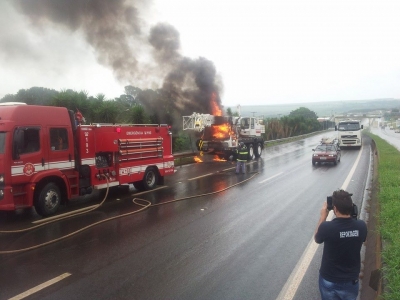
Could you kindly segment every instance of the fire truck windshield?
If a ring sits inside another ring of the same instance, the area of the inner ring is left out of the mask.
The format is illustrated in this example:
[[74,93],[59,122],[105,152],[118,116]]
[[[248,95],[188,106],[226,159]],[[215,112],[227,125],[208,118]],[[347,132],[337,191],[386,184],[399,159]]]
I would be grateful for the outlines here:
[[341,131],[355,131],[360,130],[360,124],[357,122],[343,122],[339,123],[338,130]]
[[0,132],[0,154],[4,154],[5,145],[5,141],[6,133],[4,132]]

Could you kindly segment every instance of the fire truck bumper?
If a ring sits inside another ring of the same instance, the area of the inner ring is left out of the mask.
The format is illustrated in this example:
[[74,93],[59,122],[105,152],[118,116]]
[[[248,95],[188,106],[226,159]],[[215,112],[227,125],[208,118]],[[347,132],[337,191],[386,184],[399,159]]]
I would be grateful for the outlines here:
[[15,210],[16,208],[13,200],[13,196],[11,187],[0,188],[0,210],[3,211]]

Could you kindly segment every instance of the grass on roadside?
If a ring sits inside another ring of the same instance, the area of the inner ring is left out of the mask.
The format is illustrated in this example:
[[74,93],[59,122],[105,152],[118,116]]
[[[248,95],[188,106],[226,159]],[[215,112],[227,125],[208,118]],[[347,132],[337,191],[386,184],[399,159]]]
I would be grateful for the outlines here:
[[375,142],[378,153],[378,191],[377,196],[380,207],[380,211],[378,215],[379,225],[379,232],[381,236],[383,245],[381,255],[383,262],[383,276],[385,284],[382,298],[388,300],[396,300],[400,299],[400,211],[400,152],[394,147],[378,136],[366,132]]

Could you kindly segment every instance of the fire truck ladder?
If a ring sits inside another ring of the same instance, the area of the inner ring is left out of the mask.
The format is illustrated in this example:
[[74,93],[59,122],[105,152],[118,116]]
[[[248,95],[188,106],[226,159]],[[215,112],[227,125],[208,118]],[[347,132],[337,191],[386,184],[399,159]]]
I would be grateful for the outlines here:
[[147,138],[145,139],[118,139],[119,147],[119,162],[144,159],[151,158],[156,158],[163,157],[163,148],[162,144],[163,138]]

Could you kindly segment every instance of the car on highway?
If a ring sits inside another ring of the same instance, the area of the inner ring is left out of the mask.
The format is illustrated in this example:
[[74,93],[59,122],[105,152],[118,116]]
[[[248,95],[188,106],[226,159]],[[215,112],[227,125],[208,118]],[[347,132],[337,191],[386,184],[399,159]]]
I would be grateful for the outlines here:
[[318,163],[320,164],[325,163],[332,163],[336,166],[339,161],[340,163],[341,155],[341,151],[339,146],[338,145],[336,140],[328,142],[324,141],[319,144],[315,149],[311,149],[313,150],[312,159],[312,164],[315,165]]

